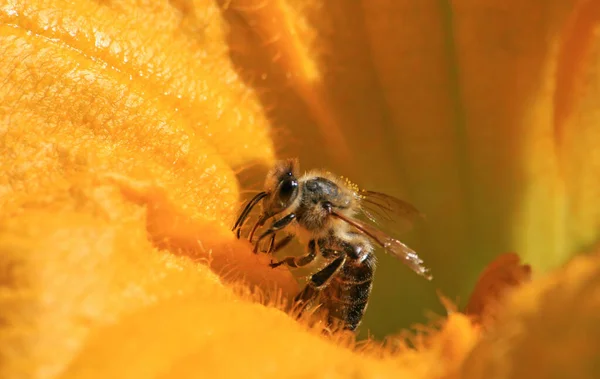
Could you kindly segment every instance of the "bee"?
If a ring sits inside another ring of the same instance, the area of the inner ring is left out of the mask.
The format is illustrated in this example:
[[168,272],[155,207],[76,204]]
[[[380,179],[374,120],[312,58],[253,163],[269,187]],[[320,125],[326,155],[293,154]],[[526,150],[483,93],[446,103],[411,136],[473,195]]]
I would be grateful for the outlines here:
[[[433,278],[417,254],[402,242],[390,236],[375,226],[384,221],[412,221],[421,214],[414,206],[396,198],[377,192],[361,190],[354,184],[328,172],[317,170],[310,171],[299,177],[298,159],[287,159],[279,162],[268,172],[263,190],[251,199],[241,211],[232,229],[238,237],[253,208],[260,203],[263,209],[247,238],[254,245],[253,250],[257,254],[262,243],[269,242],[265,252],[271,254],[283,249],[295,236],[306,248],[305,256],[290,256],[278,261],[271,260],[270,266],[274,268],[284,264],[293,269],[312,264],[319,255],[327,263],[310,276],[303,290],[294,298],[294,302],[301,310],[316,306],[327,311],[329,325],[340,324],[346,329],[354,331],[360,324],[368,304],[376,266],[376,258],[373,251],[375,244],[399,259],[415,272],[428,280]],[[255,233],[270,219],[270,226],[254,240]],[[374,225],[361,221],[355,216],[364,215]],[[276,242],[276,236],[283,233],[283,238]]]

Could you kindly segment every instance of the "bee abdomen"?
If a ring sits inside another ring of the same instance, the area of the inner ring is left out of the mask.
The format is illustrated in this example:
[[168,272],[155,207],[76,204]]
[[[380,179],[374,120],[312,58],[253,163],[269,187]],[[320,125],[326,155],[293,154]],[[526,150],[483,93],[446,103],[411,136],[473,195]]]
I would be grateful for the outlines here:
[[366,310],[369,298],[372,288],[372,284],[374,269],[370,257],[368,257],[363,262],[359,263],[352,261],[346,263],[338,276],[333,279],[328,289],[329,301],[330,317],[341,320],[345,325],[346,329],[354,330],[358,327]]
[[340,303],[349,304],[360,303],[368,301],[372,286],[372,280],[368,280],[361,282],[356,282],[336,280],[335,283],[332,283],[336,290],[332,295],[332,299]]
[[350,284],[348,283],[340,285],[340,282],[334,283],[330,286],[331,293],[329,297],[329,302],[330,318],[334,318],[342,321],[346,329],[355,330],[360,323],[367,308],[369,297],[372,287],[372,282],[368,281],[360,284]]

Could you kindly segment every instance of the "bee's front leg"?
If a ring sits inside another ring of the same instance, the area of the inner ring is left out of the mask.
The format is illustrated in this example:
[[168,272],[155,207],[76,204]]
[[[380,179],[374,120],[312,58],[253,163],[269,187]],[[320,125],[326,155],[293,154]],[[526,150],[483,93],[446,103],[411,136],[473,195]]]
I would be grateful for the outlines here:
[[252,209],[264,198],[269,194],[263,191],[258,194],[248,202],[238,217],[232,229],[232,231],[236,232],[236,235],[238,239],[240,238],[241,230],[247,219]]
[[257,253],[260,242],[265,238],[277,232],[278,231],[283,229],[296,219],[296,215],[293,213],[291,213],[286,216],[272,223],[269,229],[267,230],[261,235],[259,237],[255,243],[253,251],[255,253]]

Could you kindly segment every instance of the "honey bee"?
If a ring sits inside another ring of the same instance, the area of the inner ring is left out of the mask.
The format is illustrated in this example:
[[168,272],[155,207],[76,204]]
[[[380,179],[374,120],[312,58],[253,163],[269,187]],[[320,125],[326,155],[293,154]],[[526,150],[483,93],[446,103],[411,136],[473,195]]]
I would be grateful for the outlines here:
[[[325,266],[311,276],[304,288],[293,300],[301,310],[317,306],[327,311],[329,325],[340,324],[346,329],[354,331],[359,325],[366,310],[372,286],[376,263],[373,243],[382,247],[385,251],[398,258],[415,272],[428,280],[432,278],[428,270],[415,252],[400,241],[388,235],[377,227],[358,220],[355,216],[361,214],[376,225],[384,221],[412,221],[421,214],[414,206],[396,198],[377,192],[361,190],[349,181],[328,172],[313,170],[299,177],[297,159],[279,161],[268,173],[263,191],[254,196],[241,211],[233,227],[237,237],[241,238],[241,230],[253,208],[261,202],[262,212],[249,233],[248,240],[254,244],[253,252],[257,253],[262,243],[269,242],[265,252],[272,254],[283,248],[296,236],[301,243],[307,246],[306,254],[298,257],[290,256],[278,261],[271,261],[270,266],[274,268],[284,264],[292,268],[304,267],[314,262],[318,255],[326,261]],[[269,227],[254,240],[254,235],[269,219],[273,220]],[[276,243],[277,233],[281,233],[285,236]]]

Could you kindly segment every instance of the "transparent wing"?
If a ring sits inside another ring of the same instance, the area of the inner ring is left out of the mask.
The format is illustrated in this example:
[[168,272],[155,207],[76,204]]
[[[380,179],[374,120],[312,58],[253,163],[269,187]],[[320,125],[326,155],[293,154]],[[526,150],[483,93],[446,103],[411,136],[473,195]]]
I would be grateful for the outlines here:
[[416,273],[428,280],[432,280],[432,276],[429,272],[429,269],[425,267],[422,261],[416,252],[400,241],[373,227],[357,220],[343,215],[336,212],[331,212],[332,216],[336,217],[346,222],[375,241],[379,245],[384,248],[385,251],[399,259]]
[[355,194],[361,203],[361,213],[365,215],[370,221],[377,225],[390,228],[400,232],[408,231],[413,225],[416,220],[426,217],[415,207],[409,203],[389,195],[373,191],[360,191]]

